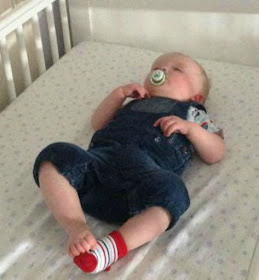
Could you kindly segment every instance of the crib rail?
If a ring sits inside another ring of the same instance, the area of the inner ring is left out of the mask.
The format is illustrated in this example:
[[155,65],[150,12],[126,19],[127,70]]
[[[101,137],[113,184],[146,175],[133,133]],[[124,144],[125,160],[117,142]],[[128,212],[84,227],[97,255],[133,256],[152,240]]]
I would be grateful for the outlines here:
[[66,52],[71,49],[71,42],[67,9],[66,0],[31,0],[8,16],[0,22],[0,51],[7,85],[9,102],[12,102],[17,96],[12,68],[7,41],[7,36],[15,31],[16,36],[23,76],[24,84],[26,88],[32,83],[31,72],[28,60],[28,53],[26,47],[24,35],[23,25],[31,20],[34,37],[34,40],[36,52],[36,56],[39,73],[41,76],[46,70],[46,65],[44,55],[42,39],[39,21],[39,12],[44,11],[46,15],[53,63],[56,63],[59,58],[59,53],[53,8],[53,3],[58,1],[60,10],[64,45],[64,51]]

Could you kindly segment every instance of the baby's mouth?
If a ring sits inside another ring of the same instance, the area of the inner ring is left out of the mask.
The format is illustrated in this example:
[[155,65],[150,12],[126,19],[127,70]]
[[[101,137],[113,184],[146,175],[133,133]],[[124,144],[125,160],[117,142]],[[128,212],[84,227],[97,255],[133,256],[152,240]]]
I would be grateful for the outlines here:
[[162,85],[166,80],[166,75],[164,71],[160,69],[157,69],[153,70],[153,71],[151,75],[150,80],[150,81],[153,85],[158,86]]

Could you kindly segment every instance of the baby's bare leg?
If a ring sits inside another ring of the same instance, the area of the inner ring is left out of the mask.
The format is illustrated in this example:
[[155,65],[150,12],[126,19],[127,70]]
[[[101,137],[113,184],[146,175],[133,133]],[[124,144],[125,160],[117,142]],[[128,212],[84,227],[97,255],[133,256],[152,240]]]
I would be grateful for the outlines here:
[[132,250],[156,238],[167,229],[170,223],[172,218],[170,213],[165,209],[161,207],[155,207],[157,206],[148,208],[139,214],[129,219],[126,223],[121,226],[118,230],[123,237],[127,246],[128,250]]
[[91,249],[95,249],[97,243],[86,222],[86,218],[81,206],[77,192],[69,183],[67,179],[61,175],[51,163],[45,161],[40,168],[39,176],[40,188],[43,196],[48,207],[51,211],[53,215],[60,225],[66,232],[69,236],[68,243],[68,252],[72,258]]
[[81,254],[74,259],[74,261],[83,271],[91,273],[97,273],[104,270],[109,269],[112,264],[122,257],[126,255],[128,251],[132,250],[154,239],[167,229],[171,220],[171,216],[166,209],[159,207],[151,207],[131,218],[116,231],[109,234],[109,235],[98,241],[97,249],[89,253]]

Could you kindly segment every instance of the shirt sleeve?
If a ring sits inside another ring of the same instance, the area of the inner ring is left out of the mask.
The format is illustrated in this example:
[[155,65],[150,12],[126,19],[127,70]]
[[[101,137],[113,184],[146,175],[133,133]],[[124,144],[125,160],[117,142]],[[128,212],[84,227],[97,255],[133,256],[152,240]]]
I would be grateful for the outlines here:
[[223,133],[222,129],[219,129],[210,119],[206,111],[195,107],[191,106],[188,111],[187,115],[187,119],[188,121],[196,123],[200,125],[205,129],[213,133],[219,134],[223,139]]

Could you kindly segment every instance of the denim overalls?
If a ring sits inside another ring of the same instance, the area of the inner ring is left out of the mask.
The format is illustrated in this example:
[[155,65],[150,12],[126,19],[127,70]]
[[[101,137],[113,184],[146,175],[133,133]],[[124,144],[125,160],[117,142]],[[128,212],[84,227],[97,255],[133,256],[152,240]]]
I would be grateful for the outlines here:
[[117,112],[116,116],[102,129],[96,132],[93,136],[87,151],[75,145],[68,143],[54,143],[45,148],[39,155],[36,160],[33,171],[35,180],[38,185],[38,172],[40,165],[43,161],[50,161],[64,177],[65,176],[72,186],[77,190],[83,210],[87,213],[104,221],[114,223],[122,223],[132,216],[151,206],[159,206],[168,210],[172,215],[172,221],[168,229],[172,227],[189,206],[189,197],[184,183],[180,177],[186,165],[193,155],[193,147],[186,137],[178,133],[174,133],[169,137],[164,136],[160,128],[152,126],[156,120],[164,116],[174,115],[186,119],[187,113],[190,106],[205,110],[203,106],[194,102],[181,102],[162,97],[156,97],[151,99],[135,100],[130,102]]

